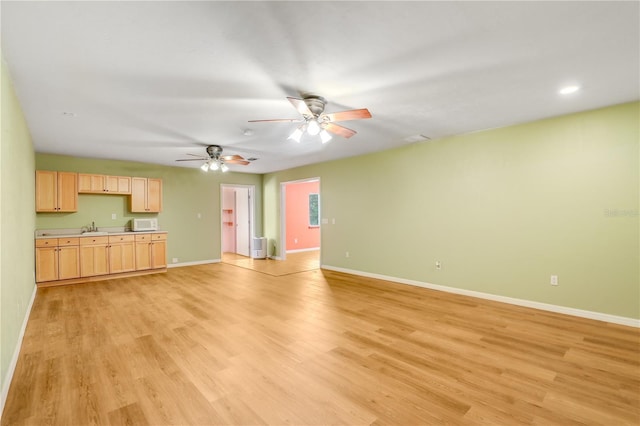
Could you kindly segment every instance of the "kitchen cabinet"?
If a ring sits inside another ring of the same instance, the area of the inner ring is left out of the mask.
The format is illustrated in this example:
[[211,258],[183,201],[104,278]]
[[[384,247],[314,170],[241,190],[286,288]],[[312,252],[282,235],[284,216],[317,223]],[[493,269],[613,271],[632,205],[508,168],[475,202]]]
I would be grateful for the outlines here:
[[36,212],[73,212],[77,211],[77,200],[78,196],[77,183],[77,173],[36,170]]
[[123,276],[143,275],[157,273],[166,271],[167,233],[132,233],[128,232],[102,236],[74,236],[62,238],[39,238],[35,239],[36,261],[36,282],[42,287],[103,280]]
[[130,208],[131,212],[144,212],[148,213],[159,212],[162,210],[162,179],[133,177],[131,180],[131,197]]
[[134,271],[135,269],[135,237],[132,235],[117,235],[108,237],[109,253],[109,270],[110,274]]
[[131,194],[131,177],[119,176],[106,176],[106,181],[105,183],[108,194]]
[[166,249],[167,243],[167,234],[152,234],[151,256],[152,264],[152,269],[163,268],[167,267]]
[[144,270],[151,269],[166,268],[167,264],[166,257],[166,246],[167,234],[143,234],[135,236],[136,270]]
[[78,193],[85,193],[116,194],[131,194],[131,178],[123,176],[110,176],[95,174],[86,174],[80,173],[78,176]]
[[98,237],[80,237],[80,277],[88,277],[100,275],[105,275],[109,273],[109,267],[108,236],[102,236]]
[[48,238],[36,240],[36,282],[41,282],[70,279],[76,278],[80,277],[79,248],[79,238]]

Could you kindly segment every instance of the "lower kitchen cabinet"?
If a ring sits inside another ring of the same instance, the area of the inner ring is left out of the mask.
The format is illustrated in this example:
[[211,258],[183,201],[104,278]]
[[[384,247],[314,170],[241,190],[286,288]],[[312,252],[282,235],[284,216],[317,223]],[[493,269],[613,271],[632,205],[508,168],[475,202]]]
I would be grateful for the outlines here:
[[36,282],[47,286],[78,283],[86,281],[96,281],[121,276],[141,275],[166,271],[167,233],[130,233],[104,236],[86,236],[62,238],[38,238],[35,242],[36,274]]
[[136,269],[135,254],[135,237],[132,235],[121,236],[120,234],[115,236],[109,236],[109,270],[111,274],[134,271]]
[[157,234],[141,234],[135,236],[136,270],[144,270],[151,269],[166,268],[167,264],[166,257],[166,246],[167,234]]
[[100,237],[84,237],[80,238],[80,267],[81,277],[88,277],[100,275],[105,275],[109,273],[109,269],[108,236],[102,236]]
[[48,238],[36,240],[36,282],[42,282],[71,279],[80,277],[79,254],[79,238]]

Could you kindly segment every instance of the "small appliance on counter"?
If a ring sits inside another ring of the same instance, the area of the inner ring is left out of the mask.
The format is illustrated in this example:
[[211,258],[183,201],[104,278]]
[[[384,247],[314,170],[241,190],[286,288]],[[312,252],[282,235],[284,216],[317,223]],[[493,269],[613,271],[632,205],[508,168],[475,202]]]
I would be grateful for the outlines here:
[[131,230],[135,232],[150,231],[158,231],[158,223],[157,218],[135,218],[131,220]]

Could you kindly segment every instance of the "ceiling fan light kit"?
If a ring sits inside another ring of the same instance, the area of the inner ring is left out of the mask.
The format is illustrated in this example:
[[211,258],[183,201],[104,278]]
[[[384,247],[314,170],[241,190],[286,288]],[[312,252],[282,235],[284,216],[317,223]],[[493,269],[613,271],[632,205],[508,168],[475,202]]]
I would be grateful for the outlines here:
[[239,155],[228,155],[222,156],[222,147],[218,145],[211,145],[206,148],[206,151],[209,157],[202,157],[191,154],[187,154],[197,157],[192,159],[179,159],[175,161],[205,161],[200,167],[202,170],[206,172],[210,170],[215,171],[219,170],[223,172],[227,172],[230,169],[226,163],[232,164],[247,165],[251,163]]
[[[300,98],[286,97],[289,101],[299,113],[303,116],[302,123],[289,135],[288,139],[300,142],[305,132],[313,137],[319,135],[323,144],[329,142],[332,138],[331,133],[346,138],[350,138],[358,132],[334,123],[336,122],[371,118],[371,114],[367,108],[344,111],[333,113],[323,113],[327,102],[322,96],[308,95],[301,99]],[[249,120],[249,122],[300,122],[300,120],[290,119],[268,119],[264,120]]]

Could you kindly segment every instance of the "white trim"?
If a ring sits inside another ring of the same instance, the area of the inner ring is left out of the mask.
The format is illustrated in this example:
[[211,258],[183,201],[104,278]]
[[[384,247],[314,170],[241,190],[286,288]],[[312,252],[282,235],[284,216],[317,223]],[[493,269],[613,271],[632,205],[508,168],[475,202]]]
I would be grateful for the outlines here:
[[366,277],[389,281],[457,294],[500,302],[515,305],[585,318],[623,325],[638,328],[640,328],[640,319],[631,318],[591,311],[562,306],[492,294],[440,285],[383,275],[338,267],[327,265],[321,265],[322,269]]
[[15,371],[27,325],[31,312],[37,291],[37,286],[34,281],[34,288],[29,302],[27,307],[26,314],[23,320],[18,339],[11,361],[8,367],[4,382],[2,384],[2,393],[0,399],[0,419],[1,419],[10,387]]
[[188,262],[184,262],[172,264],[168,264],[166,268],[174,268],[188,266],[192,266],[206,264],[220,263],[222,259],[209,259],[211,260],[196,261]]
[[303,252],[316,251],[320,250],[320,247],[314,247],[310,248],[301,249],[291,250],[287,250],[286,253],[296,253]]

